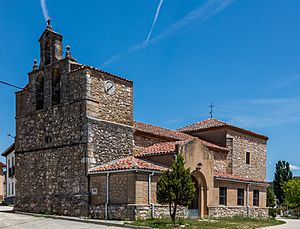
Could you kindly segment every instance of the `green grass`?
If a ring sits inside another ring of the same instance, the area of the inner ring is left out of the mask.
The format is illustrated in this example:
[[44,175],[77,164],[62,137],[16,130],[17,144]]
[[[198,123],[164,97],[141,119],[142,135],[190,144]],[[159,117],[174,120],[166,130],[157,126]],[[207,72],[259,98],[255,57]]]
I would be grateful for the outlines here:
[[130,224],[138,226],[145,226],[155,228],[195,228],[206,229],[219,228],[242,229],[252,229],[269,226],[283,224],[285,222],[274,219],[258,219],[239,217],[232,217],[234,218],[211,219],[176,219],[176,225],[174,226],[170,218],[162,219],[158,219],[138,220],[131,223]]

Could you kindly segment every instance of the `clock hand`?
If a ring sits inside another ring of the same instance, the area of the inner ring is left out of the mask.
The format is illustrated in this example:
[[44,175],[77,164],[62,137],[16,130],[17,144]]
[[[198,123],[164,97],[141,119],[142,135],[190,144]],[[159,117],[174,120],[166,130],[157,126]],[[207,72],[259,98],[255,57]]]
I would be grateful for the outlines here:
[[113,87],[113,85],[106,90],[109,91],[110,91]]

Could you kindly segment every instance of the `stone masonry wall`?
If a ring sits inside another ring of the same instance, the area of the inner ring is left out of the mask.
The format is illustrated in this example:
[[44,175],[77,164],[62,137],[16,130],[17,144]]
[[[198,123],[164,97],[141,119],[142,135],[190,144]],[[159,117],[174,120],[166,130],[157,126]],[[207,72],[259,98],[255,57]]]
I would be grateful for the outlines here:
[[133,154],[132,150],[133,148],[133,129],[129,126],[125,126],[107,122],[89,118],[87,119],[88,133],[88,155],[90,159],[90,167],[101,164],[121,158],[129,156]]
[[[87,70],[90,71],[86,76],[86,99],[88,100],[87,109],[87,115],[94,118],[111,122],[118,123],[131,126],[133,125],[133,99],[132,92],[133,94],[132,82],[119,79],[106,74],[95,71]],[[115,91],[111,96],[105,92],[105,84],[108,80],[115,84]]]
[[[143,205],[127,204],[129,205],[123,204],[118,204],[120,205],[113,204],[115,205],[108,205],[108,219],[123,220],[131,220],[144,219],[151,218],[153,209],[151,205]],[[89,209],[91,217],[94,218],[104,219],[105,215],[105,206],[103,205],[90,205]],[[160,218],[169,217],[169,207],[165,205],[154,205],[154,218]],[[177,217],[186,217],[186,208],[184,207],[178,207],[177,212]]]
[[134,140],[135,146],[142,147],[147,147],[153,145],[157,143],[166,142],[171,141],[167,139],[159,138],[155,137],[144,134],[138,131],[135,131],[134,134]]
[[213,155],[214,159],[213,164],[214,162],[214,170],[226,173],[227,171],[228,166],[227,157],[228,153],[224,152],[221,152],[211,151]]
[[16,120],[17,123],[16,128],[16,152],[32,151],[40,149],[55,147],[77,143],[83,143],[87,141],[87,127],[83,125],[83,114],[84,106],[82,102],[78,102],[65,105],[58,105],[50,109],[33,112],[27,115],[17,117]]
[[[248,178],[259,180],[266,180],[266,143],[264,140],[254,137],[232,130],[228,130],[227,135],[228,138],[233,138],[232,164],[232,171],[233,175],[237,175],[238,176]],[[250,152],[250,164],[246,164],[246,152]]]
[[[241,216],[246,217],[247,215],[247,208],[245,207],[208,207],[209,215],[210,217],[217,218],[230,217],[237,216]],[[268,208],[249,208],[249,215],[250,217],[261,218],[267,218],[268,216]]]
[[16,153],[16,178],[18,182],[16,182],[16,190],[19,190],[16,194],[16,201],[15,210],[40,213],[80,216],[88,215],[88,202],[89,196],[87,188],[87,184],[88,180],[85,174],[85,163],[81,163],[85,150],[85,145],[81,144],[77,144],[77,145],[45,150],[23,153]]

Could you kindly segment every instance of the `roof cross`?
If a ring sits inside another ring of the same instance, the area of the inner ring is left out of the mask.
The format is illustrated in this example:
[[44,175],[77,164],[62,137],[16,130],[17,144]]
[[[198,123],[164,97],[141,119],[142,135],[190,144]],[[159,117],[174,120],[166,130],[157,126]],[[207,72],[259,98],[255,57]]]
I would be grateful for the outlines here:
[[212,104],[214,103],[211,103],[209,107],[210,109],[210,113],[209,111],[210,117],[211,118],[213,118],[213,108],[216,106]]

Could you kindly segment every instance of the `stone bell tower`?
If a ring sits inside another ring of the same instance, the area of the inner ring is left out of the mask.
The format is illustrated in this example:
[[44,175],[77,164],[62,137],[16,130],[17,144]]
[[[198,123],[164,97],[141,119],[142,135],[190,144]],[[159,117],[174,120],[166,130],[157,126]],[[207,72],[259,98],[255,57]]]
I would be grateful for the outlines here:
[[57,61],[62,59],[62,35],[53,31],[50,18],[49,17],[47,21],[47,25],[46,29],[42,35],[39,40],[40,46],[40,58],[41,66],[47,66],[47,65],[55,63]]
[[133,101],[132,94],[133,82],[123,78],[86,65],[80,64],[72,57],[69,46],[64,57],[62,53],[62,36],[53,30],[49,19],[47,25],[39,40],[40,46],[40,64],[35,59],[32,71],[28,73],[28,84],[20,91],[16,93],[16,140],[15,144],[16,152],[16,201],[15,210],[42,213],[78,216],[87,216],[89,212],[89,183],[88,170],[94,166],[132,154],[133,142]]

